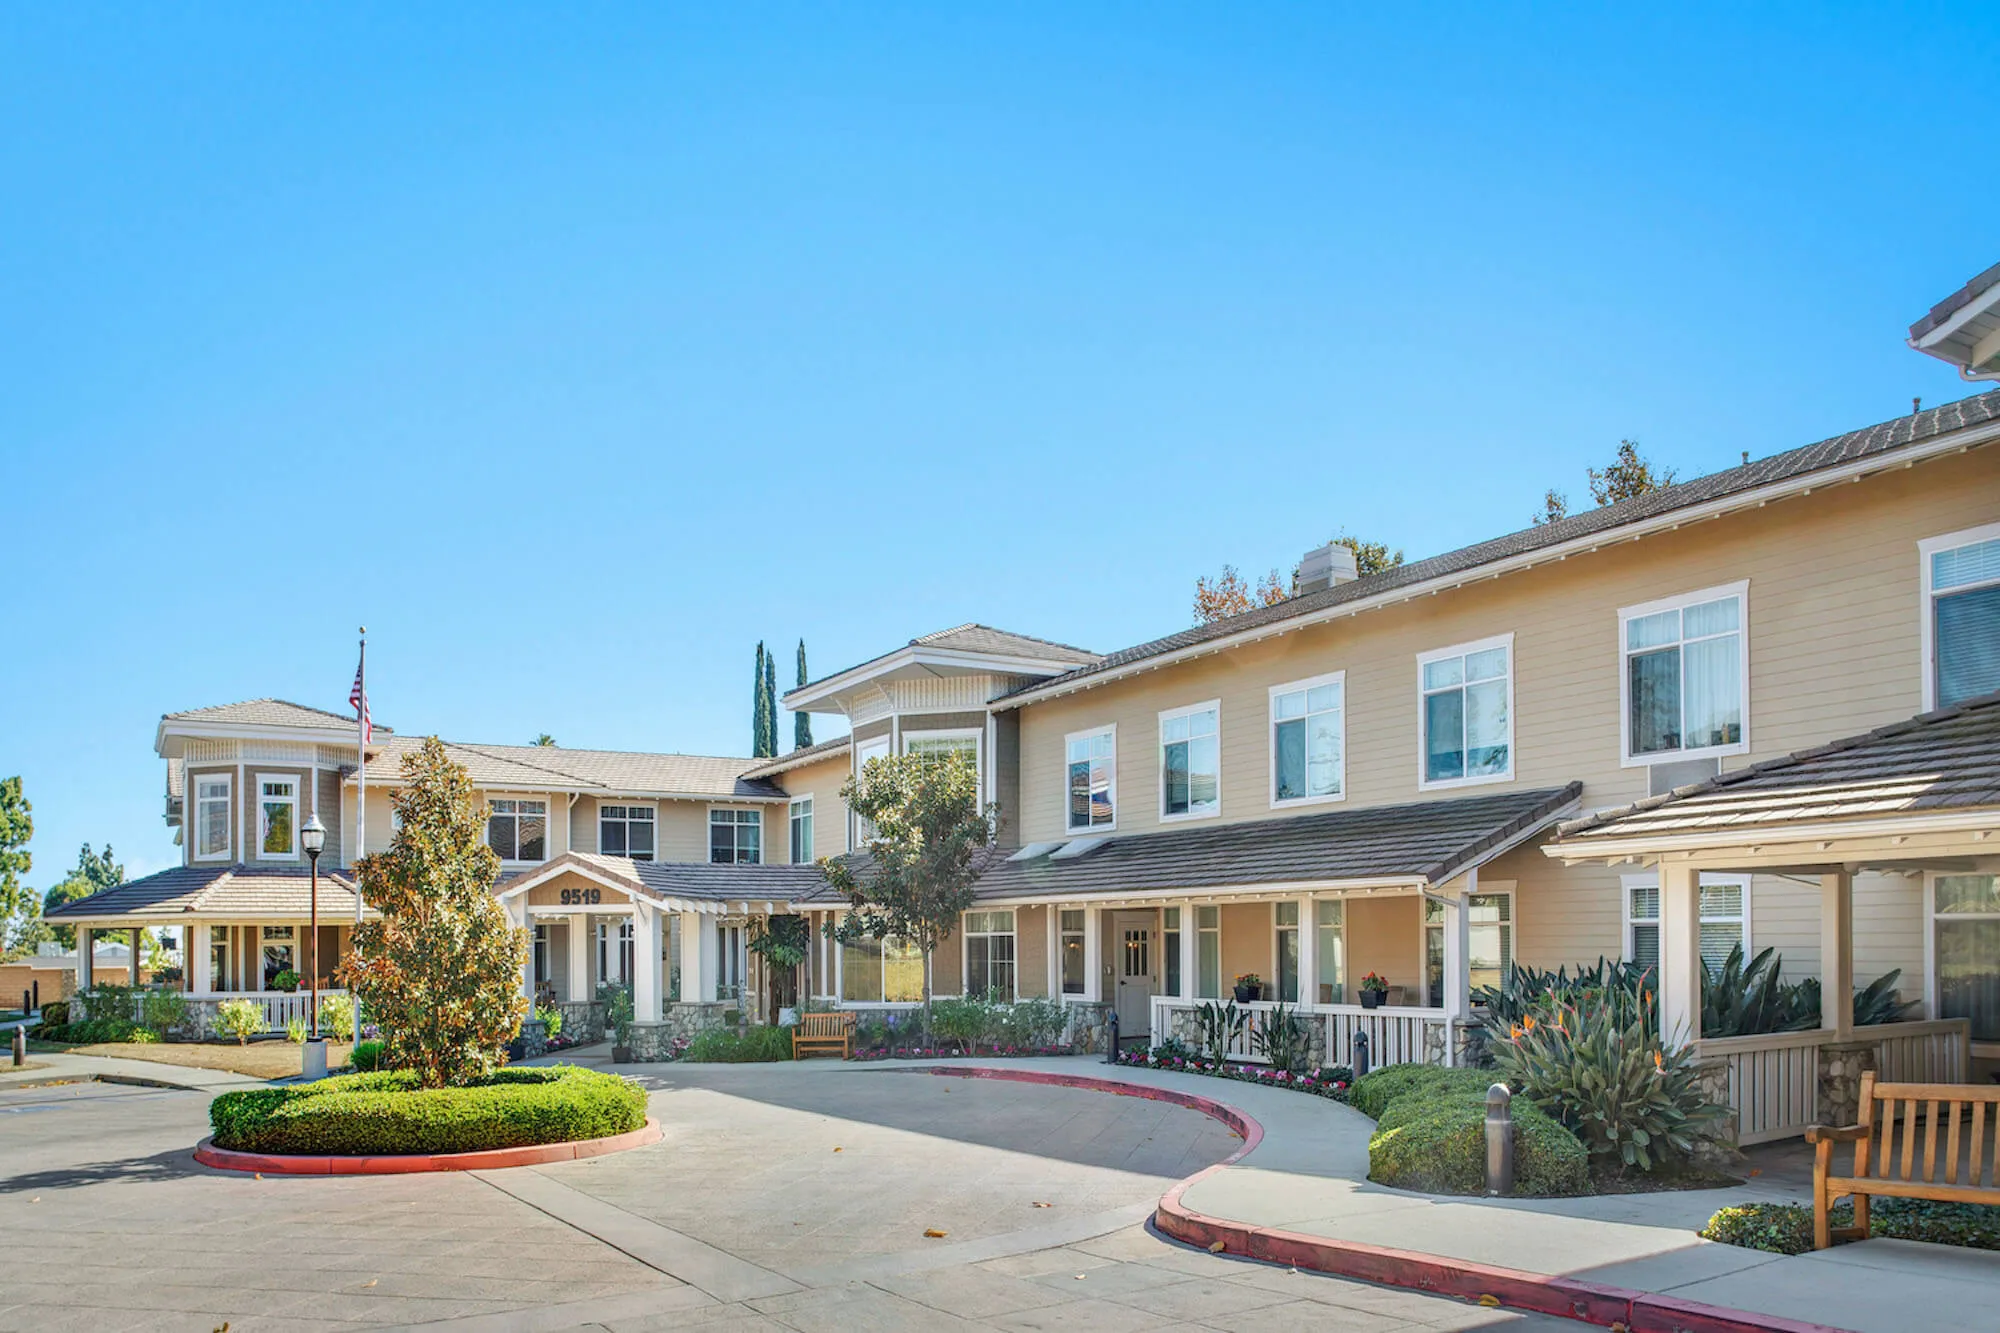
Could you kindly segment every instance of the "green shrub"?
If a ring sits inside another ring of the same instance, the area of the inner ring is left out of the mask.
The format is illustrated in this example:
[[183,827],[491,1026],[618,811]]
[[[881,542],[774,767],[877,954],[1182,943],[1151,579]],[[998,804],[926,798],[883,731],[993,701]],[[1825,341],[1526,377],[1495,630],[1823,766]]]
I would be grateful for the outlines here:
[[211,1102],[210,1115],[216,1146],[240,1151],[342,1155],[446,1153],[593,1139],[636,1130],[644,1125],[647,1095],[638,1085],[620,1077],[572,1066],[506,1068],[462,1086],[421,1090],[415,1072],[401,1071],[350,1074],[312,1083],[225,1093]]
[[161,1040],[158,1035],[128,1020],[105,1018],[58,1025],[44,1023],[35,1029],[34,1036],[39,1040],[68,1044],[120,1043],[124,1042],[153,1043]]
[[1288,1009],[1281,1004],[1267,1014],[1255,1032],[1253,1040],[1258,1052],[1264,1056],[1271,1068],[1294,1074],[1306,1073],[1317,1051],[1311,1026],[1297,1015],[1296,1009]]
[[300,989],[302,978],[295,970],[287,968],[279,971],[270,978],[268,989],[278,992],[293,993]]
[[730,1028],[713,1028],[697,1033],[681,1058],[693,1062],[738,1063],[788,1060],[792,1059],[791,1028],[777,1025],[751,1027],[740,1032]]
[[[1370,1179],[1388,1186],[1437,1193],[1480,1195],[1486,1190],[1485,1100],[1482,1090],[1410,1091],[1390,1102],[1369,1142]],[[1514,1102],[1514,1194],[1536,1196],[1571,1195],[1590,1192],[1587,1152],[1573,1133],[1523,1100]]]
[[42,1023],[46,1025],[61,1026],[68,1024],[70,1020],[70,1005],[68,1001],[58,1000],[43,1004],[41,1011]]
[[1432,1065],[1400,1064],[1377,1069],[1354,1083],[1348,1097],[1349,1104],[1371,1118],[1379,1121],[1390,1103],[1406,1093],[1419,1092],[1430,1095],[1452,1092],[1476,1093],[1482,1096],[1494,1080],[1491,1074],[1476,1070],[1452,1069]]
[[1005,1039],[1015,1046],[1038,1047],[1055,1045],[1061,1042],[1068,1019],[1067,1009],[1060,1000],[1045,995],[1018,999],[1005,1012]]
[[975,1050],[982,1040],[988,1039],[998,1025],[995,1008],[981,997],[938,997],[931,1004],[930,1027],[934,1038],[953,1043],[966,1053]]
[[93,1019],[106,1020],[137,1021],[137,993],[128,985],[97,981],[89,988],[77,993],[73,1007],[78,1010],[78,1021]]
[[378,1039],[363,1040],[354,1046],[350,1057],[354,1070],[362,1072],[372,1072],[381,1069],[385,1043]]
[[543,1022],[547,1039],[552,1040],[559,1038],[564,1026],[564,1017],[562,1009],[552,1004],[539,1007],[535,1012],[535,1017]]
[[251,1036],[261,1035],[268,1026],[263,1008],[255,1002],[245,999],[224,1000],[218,1005],[214,1025],[216,1032],[221,1036],[234,1038],[244,1045]]
[[[1874,1238],[1896,1238],[2000,1251],[2000,1208],[1984,1205],[1940,1203],[1925,1200],[1873,1199],[1870,1205],[1870,1235]],[[1809,1205],[1755,1203],[1720,1209],[1698,1234],[1708,1240],[1787,1255],[1805,1254],[1813,1249],[1814,1213]],[[1841,1202],[1831,1210],[1831,1223],[1835,1228],[1853,1226],[1852,1202]]]
[[148,990],[139,996],[137,1022],[165,1038],[177,1034],[187,1019],[187,1005],[185,999],[177,992],[169,990]]
[[307,1021],[301,1017],[295,1017],[286,1021],[285,1032],[287,1040],[291,1043],[297,1045],[303,1045],[308,1038],[310,1030]]
[[337,1039],[351,1036],[354,1029],[355,1010],[353,998],[345,995],[331,995],[323,998],[320,1002],[318,1014],[318,1025],[322,1034]]
[[1529,1012],[1505,1039],[1493,1042],[1494,1070],[1521,1090],[1523,1098],[1558,1119],[1583,1141],[1593,1157],[1646,1173],[1688,1159],[1699,1140],[1723,1119],[1726,1109],[1709,1102],[1699,1084],[1692,1047],[1665,1047],[1641,1015],[1621,1005],[1549,1001]]
[[619,983],[600,982],[596,989],[596,1000],[605,1005],[605,1027],[615,1044],[621,1046],[629,1044],[629,1031],[635,1015],[633,994],[630,987]]
[[1248,1017],[1246,1012],[1239,1009],[1232,998],[1225,1003],[1205,1002],[1196,1011],[1195,1019],[1197,1043],[1205,1056],[1217,1064],[1226,1060],[1244,1032]]

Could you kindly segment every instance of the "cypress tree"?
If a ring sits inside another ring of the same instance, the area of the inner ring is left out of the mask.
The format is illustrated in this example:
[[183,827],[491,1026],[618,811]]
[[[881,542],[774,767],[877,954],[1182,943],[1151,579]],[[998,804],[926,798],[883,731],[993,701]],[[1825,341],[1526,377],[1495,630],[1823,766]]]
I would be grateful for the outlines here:
[[[795,749],[805,748],[813,745],[809,713],[801,711],[794,715],[794,735]],[[797,644],[797,687],[804,687],[808,682],[806,652],[802,637]]]
[[777,700],[775,686],[775,656],[767,653],[765,659],[765,672],[763,686],[766,723],[764,755],[776,756],[778,749],[779,706]]
[[758,642],[753,670],[753,734],[752,757],[758,758],[771,757],[771,752],[765,748],[767,735],[771,727],[771,721],[765,689],[766,667],[768,658],[763,641]]

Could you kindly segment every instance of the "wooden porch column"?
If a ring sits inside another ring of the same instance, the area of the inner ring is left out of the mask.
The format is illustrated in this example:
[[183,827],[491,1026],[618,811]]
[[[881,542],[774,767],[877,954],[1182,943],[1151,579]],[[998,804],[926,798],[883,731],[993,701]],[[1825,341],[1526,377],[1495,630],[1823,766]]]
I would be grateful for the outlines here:
[[663,1019],[661,976],[662,951],[660,938],[661,916],[644,904],[634,900],[633,941],[634,964],[633,993],[635,1022],[658,1023]]
[[1854,995],[1852,874],[1844,868],[1821,874],[1821,943],[1822,1029],[1836,1033],[1844,1041],[1852,1032]]
[[1469,891],[1477,883],[1468,875],[1467,891],[1450,894],[1451,904],[1446,910],[1443,925],[1444,966],[1443,1005],[1447,1016],[1452,1019],[1463,1019],[1470,1015],[1469,940]]
[[681,995],[684,1002],[708,1001],[715,998],[715,978],[705,965],[712,951],[703,948],[706,923],[700,914],[684,912],[681,917]]
[[1672,1043],[1699,1041],[1701,976],[1698,872],[1688,865],[1663,862],[1659,865],[1661,909],[1660,1010],[1663,1040]]
[[1198,949],[1199,907],[1189,900],[1182,907],[1182,928],[1179,941],[1181,961],[1181,998],[1187,1000],[1196,998],[1198,991]]
[[77,953],[76,985],[79,992],[90,989],[94,984],[94,943],[92,930],[88,927],[79,925],[75,930]]
[[141,968],[143,927],[133,927],[129,931],[128,984],[135,989],[141,985]]
[[204,993],[210,991],[212,978],[207,974],[210,963],[210,927],[204,923],[191,926],[185,933],[184,954],[186,989],[192,993]]
[[1052,903],[1047,907],[1046,940],[1046,968],[1047,996],[1059,1001],[1062,997],[1060,920],[1063,907],[1058,903]]
[[1318,1003],[1316,947],[1317,937],[1316,906],[1311,894],[1301,896],[1298,902],[1298,925],[1297,948],[1298,986],[1297,1003],[1305,1005]]
[[1086,908],[1085,961],[1085,989],[1083,998],[1087,1001],[1101,1001],[1103,989],[1101,977],[1103,916],[1100,907],[1090,906]]
[[572,1002],[585,1002],[592,998],[589,974],[589,917],[580,913],[567,917],[567,975],[566,998]]

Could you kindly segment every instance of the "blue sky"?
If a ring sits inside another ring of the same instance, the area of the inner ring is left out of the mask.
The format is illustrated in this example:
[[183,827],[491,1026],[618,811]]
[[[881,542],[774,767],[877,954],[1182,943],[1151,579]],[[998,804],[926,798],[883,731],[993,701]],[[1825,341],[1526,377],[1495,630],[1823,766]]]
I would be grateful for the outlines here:
[[0,684],[0,774],[23,773],[36,813],[36,887],[58,879],[81,841],[111,841],[134,873],[173,862],[150,740],[161,712],[267,694],[340,708],[366,622],[378,719],[459,739],[740,754],[747,748],[753,644],[807,639],[816,675],[967,619],[1109,650],[1184,626],[1198,573],[1286,565],[1343,526],[1425,555],[1523,525],[1548,484],[1584,501],[1583,471],[1626,437],[1690,475],[1964,395],[1969,386],[1901,343],[1908,323],[1999,255],[1980,236],[2000,188],[1966,126],[1988,119],[2000,20],[1989,7],[1529,7],[823,6],[150,7],[70,5],[0,12],[0,518],[11,560]]

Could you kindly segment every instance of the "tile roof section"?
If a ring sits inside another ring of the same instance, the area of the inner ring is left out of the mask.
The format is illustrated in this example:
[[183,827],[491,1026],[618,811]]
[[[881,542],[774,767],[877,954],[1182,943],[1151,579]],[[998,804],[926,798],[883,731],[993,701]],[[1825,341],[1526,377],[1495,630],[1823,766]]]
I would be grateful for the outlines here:
[[[308,728],[318,730],[337,730],[353,736],[357,731],[357,719],[351,714],[334,713],[274,698],[264,698],[216,706],[181,711],[163,715],[163,722],[180,721],[240,725]],[[374,732],[388,733],[394,730],[375,721]]]
[[[584,750],[555,747],[491,745],[444,741],[452,758],[466,767],[476,786],[489,789],[604,791],[614,793],[647,793],[698,798],[773,800],[785,794],[775,784],[742,776],[763,762],[747,758]],[[367,770],[370,782],[392,785],[400,782],[402,756],[422,746],[422,737],[393,737],[371,752]]]
[[1390,591],[1473,571],[1487,564],[1615,530],[1623,526],[1903,448],[1922,441],[2000,419],[2000,389],[1967,398],[1665,488],[1618,504],[1597,508],[1423,560],[1120,650],[1062,675],[1017,687],[1002,699],[1058,688],[1103,672]]
[[760,778],[772,776],[800,766],[847,753],[851,746],[851,736],[844,736],[794,750],[784,755],[762,761],[742,774],[745,778]]
[[1961,288],[1937,304],[1921,319],[1910,327],[1908,338],[1913,341],[1920,340],[1950,320],[1953,315],[2000,283],[2000,264],[1996,264],[1975,277]]
[[1112,835],[1083,856],[1056,859],[1049,854],[1014,861],[1000,848],[983,868],[974,890],[981,900],[1075,895],[1079,897],[1256,884],[1401,879],[1440,885],[1563,812],[1580,797],[1581,783],[1560,787],[1187,828],[1139,835]]
[[2000,692],[1741,769],[1669,793],[1563,824],[1557,842],[1588,847],[1591,843],[1760,829],[1771,827],[2000,807]]
[[[177,866],[62,905],[45,916],[53,921],[117,918],[163,918],[170,923],[193,914],[250,918],[304,916],[311,910],[309,868],[238,865]],[[322,869],[319,876],[319,912],[330,923],[351,918],[355,907],[351,884],[341,872]]]
[[819,866],[812,863],[771,865],[721,865],[675,862],[632,862],[642,884],[660,896],[725,901],[749,900],[798,901],[812,896],[826,884]]
[[962,651],[1085,663],[1097,660],[1098,655],[1089,650],[1044,639],[1012,633],[976,623],[968,623],[959,626],[925,635],[911,641],[912,645],[942,647]]

